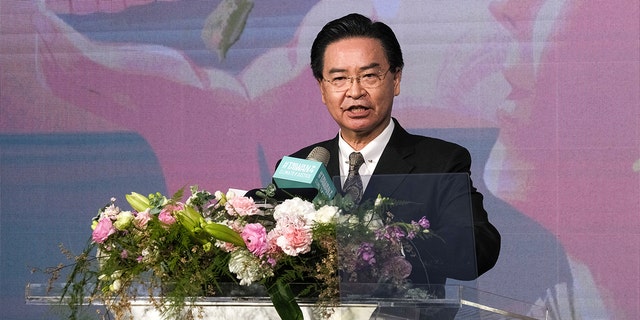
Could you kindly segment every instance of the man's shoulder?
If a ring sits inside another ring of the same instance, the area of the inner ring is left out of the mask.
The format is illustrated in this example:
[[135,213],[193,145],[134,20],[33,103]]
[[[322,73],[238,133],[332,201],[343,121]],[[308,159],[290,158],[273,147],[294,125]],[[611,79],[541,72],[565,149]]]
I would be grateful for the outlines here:
[[306,158],[313,149],[317,147],[322,147],[328,150],[329,150],[333,149],[333,145],[337,143],[337,142],[336,138],[332,138],[334,139],[331,139],[315,143],[305,147],[289,155],[292,157],[301,158]]
[[434,150],[452,151],[461,150],[466,150],[466,148],[458,144],[435,137],[413,134],[404,129],[396,119],[394,119],[395,123],[395,128],[390,143],[391,144],[401,148],[408,147],[417,150],[433,151]]
[[464,147],[456,143],[445,140],[435,137],[424,136],[418,135],[412,135],[415,137],[417,146],[427,147],[431,148],[434,147],[446,149],[465,149]]
[[466,150],[466,148],[456,143],[445,140],[435,137],[412,134],[403,130],[396,138],[391,140],[390,143],[394,144],[401,147],[408,147],[418,151],[432,152],[436,150],[451,152],[462,151]]

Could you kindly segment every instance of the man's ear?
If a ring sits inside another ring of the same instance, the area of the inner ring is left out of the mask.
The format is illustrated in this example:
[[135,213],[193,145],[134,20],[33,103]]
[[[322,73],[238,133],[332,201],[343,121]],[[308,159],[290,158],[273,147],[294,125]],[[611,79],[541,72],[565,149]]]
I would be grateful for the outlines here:
[[397,96],[400,94],[400,86],[402,75],[402,69],[400,69],[394,73],[394,95]]

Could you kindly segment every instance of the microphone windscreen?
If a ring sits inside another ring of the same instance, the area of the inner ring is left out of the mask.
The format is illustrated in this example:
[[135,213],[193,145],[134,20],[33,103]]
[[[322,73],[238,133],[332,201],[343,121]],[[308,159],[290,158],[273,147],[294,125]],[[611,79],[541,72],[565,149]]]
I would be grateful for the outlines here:
[[323,163],[325,167],[327,166],[329,161],[330,155],[329,151],[325,148],[323,147],[317,146],[310,152],[306,159],[308,160],[312,160],[317,161]]

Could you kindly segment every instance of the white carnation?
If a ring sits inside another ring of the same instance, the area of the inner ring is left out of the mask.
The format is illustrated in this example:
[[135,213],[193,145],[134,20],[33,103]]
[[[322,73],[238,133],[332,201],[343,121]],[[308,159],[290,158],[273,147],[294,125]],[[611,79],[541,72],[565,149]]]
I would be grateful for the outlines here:
[[322,207],[316,211],[312,219],[314,221],[317,223],[325,223],[323,224],[331,223],[336,221],[339,214],[339,208],[335,206],[324,206]]
[[282,203],[275,207],[273,215],[274,219],[279,220],[285,217],[297,216],[306,218],[315,214],[315,209],[313,203],[301,199],[297,197],[286,200]]
[[236,276],[240,281],[240,285],[249,285],[252,283],[273,275],[273,271],[261,264],[260,259],[247,250],[241,250],[237,250],[231,253],[229,264],[229,270],[236,275]]
[[383,228],[384,224],[380,217],[376,216],[378,215],[372,215],[374,214],[370,211],[369,211],[365,214],[364,221],[368,226],[369,230],[378,230]]

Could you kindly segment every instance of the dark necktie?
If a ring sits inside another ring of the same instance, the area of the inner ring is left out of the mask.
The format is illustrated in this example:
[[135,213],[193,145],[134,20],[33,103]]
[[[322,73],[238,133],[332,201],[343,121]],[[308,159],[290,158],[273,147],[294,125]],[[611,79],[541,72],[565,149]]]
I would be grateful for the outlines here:
[[350,195],[354,202],[354,203],[358,204],[362,198],[363,192],[363,186],[361,177],[359,174],[359,169],[364,162],[364,159],[361,153],[357,152],[354,152],[349,155],[349,172],[347,178],[343,187],[343,191],[346,195]]

